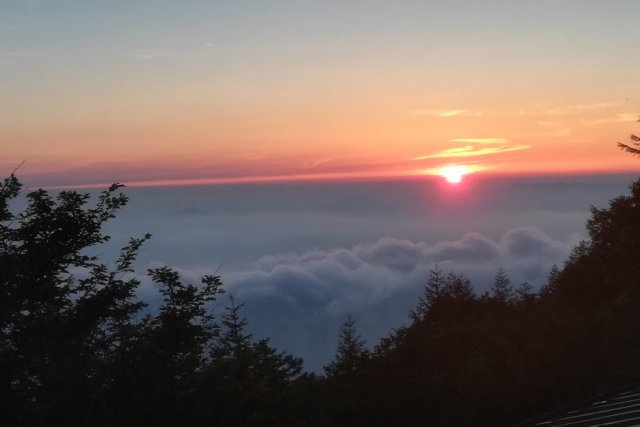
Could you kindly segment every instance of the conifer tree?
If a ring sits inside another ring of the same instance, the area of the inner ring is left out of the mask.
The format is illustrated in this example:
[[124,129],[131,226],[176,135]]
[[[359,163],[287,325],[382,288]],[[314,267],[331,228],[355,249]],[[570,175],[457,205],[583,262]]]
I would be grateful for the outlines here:
[[475,294],[471,282],[462,274],[458,274],[451,272],[446,278],[443,290],[440,294],[441,297],[458,302],[466,302],[475,299]]
[[494,300],[498,301],[499,303],[506,304],[512,302],[514,296],[513,293],[513,287],[510,280],[507,275],[504,269],[501,266],[496,273],[494,278],[494,282],[491,288],[491,294]]
[[547,273],[546,281],[543,285],[540,290],[540,295],[549,295],[553,293],[556,287],[556,285],[560,272],[560,271],[556,264],[553,264],[548,274]]
[[336,354],[331,362],[325,367],[325,371],[328,377],[337,377],[348,376],[356,372],[369,357],[369,351],[367,350],[365,342],[357,330],[355,320],[349,315],[343,323],[341,327]]
[[424,287],[423,295],[419,299],[417,307],[410,312],[410,318],[415,322],[423,320],[431,309],[434,304],[444,291],[445,283],[445,278],[438,266],[437,266],[429,272],[429,276]]
[[234,296],[230,293],[229,298],[230,304],[226,307],[221,319],[223,330],[220,341],[218,354],[220,357],[234,359],[239,357],[250,348],[252,338],[252,334],[246,333],[245,330],[247,323],[246,319],[240,316],[240,310],[245,304],[236,304]]
[[294,412],[291,406],[291,397],[289,393],[291,382],[298,377],[302,370],[302,360],[284,352],[279,352],[269,344],[269,339],[253,340],[253,335],[246,331],[247,320],[239,313],[244,304],[237,304],[234,297],[230,294],[229,303],[221,317],[221,331],[220,336],[213,348],[212,357],[206,369],[206,375],[210,378],[208,395],[204,395],[205,406],[217,407],[226,414],[223,420],[214,418],[217,424],[235,426],[289,425],[286,420],[293,416]]
[[533,285],[532,285],[527,281],[525,281],[520,284],[515,290],[515,294],[517,295],[518,301],[524,301],[532,297],[533,293]]

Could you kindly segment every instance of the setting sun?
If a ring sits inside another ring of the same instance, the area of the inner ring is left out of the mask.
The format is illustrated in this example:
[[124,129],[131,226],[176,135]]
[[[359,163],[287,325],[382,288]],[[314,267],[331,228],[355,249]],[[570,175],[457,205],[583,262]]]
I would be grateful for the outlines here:
[[439,174],[446,179],[449,183],[453,184],[457,184],[462,181],[462,177],[470,172],[470,168],[467,166],[463,166],[458,165],[454,166],[447,166],[440,169]]

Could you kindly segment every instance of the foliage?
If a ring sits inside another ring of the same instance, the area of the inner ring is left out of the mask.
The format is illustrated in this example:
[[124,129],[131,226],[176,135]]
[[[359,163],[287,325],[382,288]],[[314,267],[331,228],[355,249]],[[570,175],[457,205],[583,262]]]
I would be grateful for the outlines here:
[[514,292],[512,284],[511,286],[511,281],[508,277],[504,269],[501,266],[496,273],[494,278],[494,282],[491,288],[491,293],[494,300],[501,304],[507,304],[513,301],[514,297]]
[[325,367],[325,371],[328,377],[345,376],[353,375],[364,362],[368,359],[369,355],[365,342],[357,330],[355,320],[349,315],[342,325],[340,332],[336,355],[332,361]]
[[[635,156],[640,156],[640,137],[634,134],[630,134],[630,139],[631,143],[629,144],[618,142],[618,147],[627,152]],[[637,120],[640,122],[640,119]]]
[[[166,266],[148,270],[147,275],[157,286],[162,302],[156,312],[142,315],[146,304],[135,297],[140,281],[133,268],[136,255],[150,235],[131,239],[110,268],[90,252],[94,247],[109,240],[101,228],[129,201],[117,183],[101,193],[92,207],[90,195],[64,190],[55,197],[42,189],[24,194],[25,209],[19,213],[12,212],[21,203],[22,185],[13,174],[0,185],[0,403],[5,425],[106,425],[193,424],[208,421],[231,425],[285,425],[291,421],[281,413],[290,409],[283,396],[301,370],[301,360],[270,347],[267,340],[254,341],[243,332],[246,322],[238,320],[237,305],[224,315],[221,327],[210,307],[222,291],[222,282],[217,275],[204,276],[199,285],[185,283],[176,271]],[[221,412],[243,401],[240,411]],[[243,383],[233,382],[238,375],[246,377]]]

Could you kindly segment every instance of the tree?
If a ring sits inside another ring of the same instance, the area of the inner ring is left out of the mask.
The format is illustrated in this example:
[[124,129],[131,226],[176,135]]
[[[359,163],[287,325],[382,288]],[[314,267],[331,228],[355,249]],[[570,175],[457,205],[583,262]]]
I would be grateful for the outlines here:
[[336,377],[349,376],[356,372],[369,357],[369,351],[367,350],[365,342],[357,330],[355,320],[349,315],[343,323],[340,331],[336,354],[331,362],[325,367],[325,371],[328,377]]
[[556,264],[553,264],[547,276],[546,281],[542,286],[540,290],[540,295],[548,295],[553,293],[556,287],[560,271]]
[[[0,400],[5,407],[3,411],[4,421],[10,424],[48,423],[59,424],[89,423],[103,407],[104,391],[112,381],[112,356],[127,346],[137,327],[130,322],[145,304],[135,300],[134,293],[140,281],[132,274],[132,261],[149,234],[139,239],[131,239],[111,269],[89,253],[91,248],[110,239],[102,233],[102,227],[129,199],[119,191],[122,185],[115,184],[99,195],[94,207],[88,207],[90,196],[72,191],[62,191],[55,198],[42,189],[25,194],[26,209],[19,213],[13,213],[14,202],[22,193],[22,185],[13,174],[0,185],[0,385]],[[79,401],[85,402],[83,406],[69,411]]]
[[302,370],[302,360],[285,352],[279,352],[271,346],[268,339],[254,341],[252,334],[246,332],[247,321],[239,313],[244,304],[236,304],[234,296],[230,295],[230,302],[221,318],[222,330],[212,352],[212,357],[205,370],[207,381],[203,406],[211,408],[218,408],[223,417],[212,418],[218,424],[233,426],[293,425],[298,423],[291,420],[295,413],[292,403],[291,382],[299,376]]
[[250,350],[252,335],[244,332],[247,325],[246,319],[240,316],[240,310],[244,304],[236,304],[235,299],[231,293],[229,297],[230,304],[225,308],[225,312],[222,317],[222,325],[224,329],[217,350],[217,356],[226,359],[237,359],[241,358],[242,354]]
[[504,269],[501,266],[496,273],[494,278],[494,282],[491,288],[491,294],[494,300],[502,304],[507,304],[513,301],[514,296],[513,293],[513,287],[510,280],[507,275]]
[[451,272],[446,278],[442,293],[440,295],[442,298],[463,303],[471,301],[475,299],[475,293],[470,281],[462,274],[458,274]]
[[410,312],[410,318],[415,322],[420,321],[424,319],[443,292],[445,287],[445,278],[438,266],[436,265],[434,269],[429,272],[429,276],[424,287],[423,295],[419,299],[416,309]]
[[[266,339],[253,341],[233,299],[219,324],[211,306],[222,291],[222,282],[217,275],[203,276],[199,285],[185,282],[178,272],[166,266],[147,270],[147,274],[158,288],[162,301],[158,309],[143,316],[140,311],[147,305],[135,296],[140,281],[133,268],[135,257],[149,235],[131,239],[110,267],[91,254],[94,247],[110,239],[102,233],[102,227],[128,200],[117,183],[99,194],[93,205],[90,195],[65,190],[54,196],[41,189],[22,195],[22,184],[12,175],[0,183],[0,409],[6,425],[147,425],[151,424],[298,425],[288,414],[293,413],[291,383],[301,372],[302,360],[273,348]],[[27,206],[19,213],[13,213],[21,196]]]
[[[618,147],[627,152],[630,153],[635,156],[640,156],[640,137],[634,134],[630,134],[631,145],[618,142]],[[640,119],[637,121],[640,122]]]
[[531,298],[533,293],[533,285],[532,285],[527,281],[525,281],[520,284],[515,290],[515,294],[517,295],[518,301],[525,301]]
[[111,404],[119,409],[117,423],[161,423],[176,424],[186,422],[187,414],[194,417],[200,395],[203,391],[200,377],[209,359],[209,351],[219,333],[219,328],[209,307],[222,291],[220,278],[216,275],[204,275],[199,286],[184,282],[179,273],[166,266],[147,270],[148,274],[158,288],[163,301],[156,312],[145,317],[139,325],[139,332],[128,353],[122,354],[116,364],[118,376],[110,391]]

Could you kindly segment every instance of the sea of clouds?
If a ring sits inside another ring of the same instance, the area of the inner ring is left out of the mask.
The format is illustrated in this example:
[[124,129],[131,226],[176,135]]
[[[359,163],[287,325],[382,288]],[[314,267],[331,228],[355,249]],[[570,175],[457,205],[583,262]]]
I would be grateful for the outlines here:
[[[199,276],[217,271],[221,275],[227,290],[245,304],[243,310],[256,337],[270,337],[274,345],[305,358],[306,369],[319,371],[334,354],[338,329],[347,315],[353,315],[362,334],[371,347],[393,328],[407,323],[409,311],[414,308],[430,270],[434,268],[466,274],[479,294],[487,291],[499,266],[505,269],[515,285],[525,281],[540,287],[553,263],[561,266],[575,244],[586,237],[585,224],[591,205],[606,206],[610,199],[626,191],[631,176],[587,177],[477,181],[453,187],[434,181],[418,181],[242,185],[127,189],[131,202],[106,229],[113,241],[99,248],[97,254],[111,260],[128,238],[150,231],[153,235],[138,258],[139,270],[166,264],[178,269],[187,281],[198,282]],[[157,306],[158,296],[154,285],[145,278],[139,294],[150,303],[150,310]],[[221,310],[225,303],[224,297],[215,309]]]

